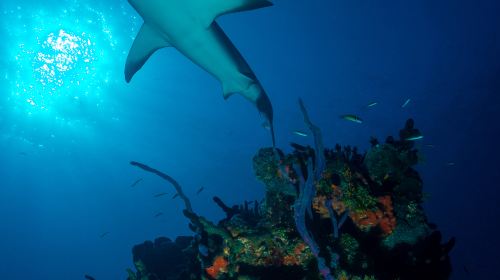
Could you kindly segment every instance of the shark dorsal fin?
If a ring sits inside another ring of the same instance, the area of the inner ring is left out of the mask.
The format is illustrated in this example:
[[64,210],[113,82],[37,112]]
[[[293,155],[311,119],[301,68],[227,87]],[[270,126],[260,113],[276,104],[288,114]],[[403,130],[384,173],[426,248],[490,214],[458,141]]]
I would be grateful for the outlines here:
[[203,15],[202,21],[206,27],[210,26],[215,19],[220,16],[225,14],[237,12],[245,11],[267,7],[274,5],[272,2],[265,0],[198,0],[196,1],[199,5],[199,8],[203,8],[203,9],[208,12]]
[[142,67],[148,59],[155,51],[164,47],[171,46],[165,38],[164,38],[148,24],[144,23],[138,33],[133,43],[128,55],[125,68],[125,78],[128,83],[135,73],[142,68]]

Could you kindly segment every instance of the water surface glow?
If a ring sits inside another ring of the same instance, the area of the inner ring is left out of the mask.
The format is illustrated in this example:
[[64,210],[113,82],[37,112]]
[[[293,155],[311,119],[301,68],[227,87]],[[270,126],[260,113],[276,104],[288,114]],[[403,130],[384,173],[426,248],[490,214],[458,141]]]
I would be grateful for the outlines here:
[[48,91],[55,91],[57,87],[64,86],[65,83],[75,84],[80,84],[80,80],[84,80],[86,75],[91,75],[96,69],[91,65],[96,59],[94,55],[94,50],[95,44],[93,44],[90,38],[86,38],[88,34],[84,33],[77,35],[71,34],[61,29],[56,34],[51,32],[43,43],[40,51],[36,54],[34,71],[40,74],[39,81]]
[[[135,31],[134,16],[128,14],[124,5],[115,10],[110,7],[104,8],[97,5],[83,4],[73,1],[64,1],[61,5],[53,7],[49,10],[38,6],[17,6],[3,11],[5,39],[8,43],[6,62],[8,66],[4,79],[4,90],[8,92],[5,104],[15,114],[61,121],[83,121],[88,116],[99,115],[106,101],[106,93],[122,80],[122,67],[125,51],[128,47],[130,37]],[[121,24],[127,24],[129,31],[122,29]],[[117,9],[122,17],[117,17]]]
[[0,117],[1,139],[19,141],[33,144],[27,146],[42,147],[57,146],[57,141],[65,139],[70,143],[79,139],[90,139],[97,128],[104,121],[113,122],[119,118],[116,114],[122,92],[119,89],[124,87],[123,66],[129,48],[141,22],[126,4],[107,6],[100,2],[91,0],[83,2],[74,0],[64,0],[50,3],[22,2],[22,4],[2,3],[0,10],[2,28],[0,32],[2,39],[0,63],[4,71],[0,78],[0,109],[3,113]]

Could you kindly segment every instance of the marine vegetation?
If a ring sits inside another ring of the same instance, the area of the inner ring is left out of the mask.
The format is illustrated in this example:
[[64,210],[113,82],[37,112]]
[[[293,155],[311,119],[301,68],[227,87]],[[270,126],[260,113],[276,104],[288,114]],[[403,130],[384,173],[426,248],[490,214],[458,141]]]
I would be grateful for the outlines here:
[[277,148],[261,148],[252,159],[255,176],[266,186],[266,195],[262,201],[245,201],[240,205],[227,206],[218,196],[212,199],[224,212],[226,217],[215,223],[194,212],[188,197],[182,192],[182,188],[172,177],[141,163],[131,162],[136,166],[161,177],[173,184],[186,206],[183,213],[189,220],[189,227],[193,232],[193,237],[178,237],[174,242],[167,238],[161,238],[135,246],[133,252],[135,271],[128,270],[129,280],[240,279],[309,279],[369,280],[380,279],[448,279],[451,273],[450,259],[448,255],[455,243],[454,237],[445,242],[434,224],[429,223],[422,207],[423,197],[423,182],[414,167],[420,161],[414,140],[408,140],[408,136],[421,133],[414,127],[414,121],[409,119],[399,134],[399,140],[389,136],[383,144],[372,138],[370,150],[362,154],[354,147],[337,145],[332,149],[324,148],[320,129],[312,123],[301,100],[300,106],[306,124],[314,141],[314,147],[291,143],[293,152],[286,154]]

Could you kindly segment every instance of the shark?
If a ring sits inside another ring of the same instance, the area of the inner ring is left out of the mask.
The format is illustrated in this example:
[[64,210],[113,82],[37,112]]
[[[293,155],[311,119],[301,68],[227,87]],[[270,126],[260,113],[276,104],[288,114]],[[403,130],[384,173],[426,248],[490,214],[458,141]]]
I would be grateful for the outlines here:
[[125,79],[128,84],[134,76],[157,50],[167,47],[173,47],[186,57],[216,78],[221,84],[225,101],[234,94],[239,94],[254,104],[259,112],[269,124],[272,138],[273,147],[275,147],[275,141],[273,121],[273,107],[269,98],[261,84],[247,62],[215,20],[219,17],[226,14],[252,10],[272,6],[272,2],[264,0],[127,0],[138,13],[144,21],[132,45],[126,60],[125,69]]

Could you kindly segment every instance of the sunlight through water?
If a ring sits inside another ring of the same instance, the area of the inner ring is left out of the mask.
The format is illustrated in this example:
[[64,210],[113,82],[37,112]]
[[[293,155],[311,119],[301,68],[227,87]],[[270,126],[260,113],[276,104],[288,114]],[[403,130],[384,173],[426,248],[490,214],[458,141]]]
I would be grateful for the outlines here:
[[[127,52],[140,24],[138,18],[124,3],[111,7],[98,2],[94,3],[70,0],[58,2],[48,10],[46,4],[22,4],[2,8],[1,33],[3,40],[1,64],[4,69],[0,84],[2,92],[0,104],[10,134],[22,134],[29,139],[28,133],[36,126],[37,132],[30,133],[37,136],[44,127],[81,131],[91,126],[98,120],[104,118],[110,119],[109,112],[113,110],[117,89],[124,84],[123,67]],[[46,131],[47,135],[53,135],[55,131]]]
[[85,76],[91,76],[95,70],[92,65],[95,60],[94,51],[93,47],[95,46],[90,39],[85,38],[86,34],[82,33],[80,36],[68,33],[61,29],[58,34],[50,33],[47,39],[42,43],[41,50],[36,54],[34,71],[39,74],[39,82],[49,91],[55,91],[57,87],[62,87],[66,83],[80,85],[80,80],[84,81]]
[[[89,5],[71,1],[66,3],[64,7],[47,10],[36,7],[24,7],[18,6],[12,9],[3,11],[6,30],[6,39],[9,43],[7,62],[9,66],[4,77],[8,88],[8,99],[7,106],[17,113],[23,113],[29,116],[37,114],[41,117],[67,121],[83,121],[84,116],[100,113],[106,101],[106,91],[122,80],[124,54],[129,44],[129,39],[135,31],[133,26],[134,16],[126,14],[125,7],[117,8],[118,12],[109,7],[101,10]],[[121,24],[126,25],[129,29],[124,32]]]

